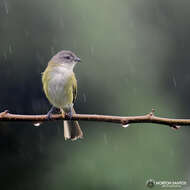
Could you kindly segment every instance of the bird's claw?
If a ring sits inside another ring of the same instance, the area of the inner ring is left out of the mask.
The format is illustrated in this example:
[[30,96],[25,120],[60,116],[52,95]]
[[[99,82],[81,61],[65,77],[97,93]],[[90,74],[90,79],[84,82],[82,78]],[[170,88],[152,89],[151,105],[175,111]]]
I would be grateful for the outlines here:
[[52,111],[53,113],[56,109],[53,105],[50,110],[49,110],[47,114],[47,118],[48,120],[52,119]]
[[71,120],[72,116],[73,116],[72,111],[65,113],[65,117]]
[[52,118],[52,113],[49,113],[48,111],[47,116],[47,120],[51,120]]

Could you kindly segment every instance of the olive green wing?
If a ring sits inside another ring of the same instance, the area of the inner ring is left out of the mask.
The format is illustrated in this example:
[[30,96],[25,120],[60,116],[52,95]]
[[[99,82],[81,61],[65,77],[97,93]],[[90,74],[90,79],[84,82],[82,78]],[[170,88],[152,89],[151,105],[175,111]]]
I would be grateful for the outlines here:
[[73,93],[73,103],[74,105],[77,95],[77,82],[75,76],[73,78],[73,83],[72,87]]

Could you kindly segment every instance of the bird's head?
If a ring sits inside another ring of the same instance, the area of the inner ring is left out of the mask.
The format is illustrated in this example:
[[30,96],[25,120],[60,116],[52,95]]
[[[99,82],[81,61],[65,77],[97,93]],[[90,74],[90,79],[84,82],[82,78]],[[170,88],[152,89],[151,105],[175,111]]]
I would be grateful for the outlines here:
[[63,50],[59,52],[51,58],[50,63],[50,64],[54,64],[58,65],[63,66],[69,69],[69,68],[73,69],[73,67],[74,67],[76,63],[81,62],[80,58],[78,57],[72,52],[68,50]]

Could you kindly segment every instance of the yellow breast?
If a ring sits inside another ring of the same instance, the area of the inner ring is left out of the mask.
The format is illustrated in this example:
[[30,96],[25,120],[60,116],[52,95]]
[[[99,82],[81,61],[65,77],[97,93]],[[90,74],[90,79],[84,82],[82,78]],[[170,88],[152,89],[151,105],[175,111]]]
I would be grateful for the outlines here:
[[42,76],[42,80],[43,86],[44,91],[49,101],[53,106],[64,109],[71,105],[73,102],[74,97],[73,92],[73,86],[76,86],[77,82],[74,74],[72,70],[69,70],[61,66],[48,65]]

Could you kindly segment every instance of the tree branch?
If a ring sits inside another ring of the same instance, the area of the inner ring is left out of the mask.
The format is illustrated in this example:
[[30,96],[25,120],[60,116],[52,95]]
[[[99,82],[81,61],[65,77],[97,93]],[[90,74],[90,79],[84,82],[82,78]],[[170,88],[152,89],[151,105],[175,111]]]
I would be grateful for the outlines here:
[[[119,123],[124,127],[128,124],[137,123],[152,123],[166,125],[176,129],[180,129],[180,126],[190,125],[190,119],[174,119],[158,117],[154,115],[154,110],[148,114],[140,116],[130,116],[126,117],[120,116],[98,115],[92,114],[75,114],[72,116],[71,120],[75,120],[92,121]],[[61,120],[70,120],[67,116],[68,115],[57,114],[53,114],[50,120],[47,117],[47,115],[24,115],[14,114],[8,113],[7,109],[6,111],[0,113],[0,121],[30,121],[36,123],[41,123],[46,121]]]

